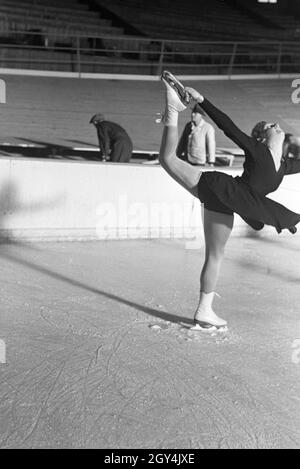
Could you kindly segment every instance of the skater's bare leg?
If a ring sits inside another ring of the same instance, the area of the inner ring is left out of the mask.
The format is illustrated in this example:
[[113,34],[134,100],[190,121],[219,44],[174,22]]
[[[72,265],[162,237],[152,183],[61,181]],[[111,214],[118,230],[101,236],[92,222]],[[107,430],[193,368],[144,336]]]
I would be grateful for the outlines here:
[[204,209],[204,215],[203,219],[204,225],[205,249],[205,260],[200,279],[200,300],[195,315],[195,320],[197,321],[219,326],[226,325],[226,321],[218,317],[214,312],[212,306],[213,299],[221,265],[223,259],[225,246],[232,230],[233,224],[233,215],[229,215],[211,211]]

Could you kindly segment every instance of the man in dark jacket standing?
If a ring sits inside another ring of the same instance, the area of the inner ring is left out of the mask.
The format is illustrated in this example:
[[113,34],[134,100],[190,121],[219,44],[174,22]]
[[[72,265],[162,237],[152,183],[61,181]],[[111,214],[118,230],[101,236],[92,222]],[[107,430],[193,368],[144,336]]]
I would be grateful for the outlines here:
[[129,162],[132,155],[133,145],[131,140],[125,129],[120,126],[119,124],[106,120],[103,114],[98,113],[91,118],[90,123],[94,125],[97,131],[100,151],[102,155],[102,159],[106,161],[109,160],[113,162]]

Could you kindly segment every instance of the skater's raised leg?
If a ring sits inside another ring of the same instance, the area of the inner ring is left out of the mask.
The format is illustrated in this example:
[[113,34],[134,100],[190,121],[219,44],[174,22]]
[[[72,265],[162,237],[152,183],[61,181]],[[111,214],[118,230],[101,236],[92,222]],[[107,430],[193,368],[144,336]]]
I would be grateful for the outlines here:
[[172,86],[162,77],[162,80],[166,88],[166,100],[164,117],[163,118],[164,128],[159,156],[159,160],[162,166],[168,173],[168,174],[193,195],[198,198],[198,193],[197,188],[200,177],[202,173],[200,169],[192,166],[188,163],[183,161],[176,156],[176,150],[178,142],[178,113],[186,109],[187,105]]

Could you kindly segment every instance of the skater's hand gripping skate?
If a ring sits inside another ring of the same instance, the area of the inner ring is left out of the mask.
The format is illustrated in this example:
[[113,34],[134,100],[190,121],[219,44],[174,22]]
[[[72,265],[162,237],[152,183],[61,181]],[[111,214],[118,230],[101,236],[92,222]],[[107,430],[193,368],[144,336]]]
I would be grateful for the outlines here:
[[193,88],[189,87],[185,87],[185,91],[190,95],[193,100],[199,103],[202,103],[204,99],[204,97],[197,91]]

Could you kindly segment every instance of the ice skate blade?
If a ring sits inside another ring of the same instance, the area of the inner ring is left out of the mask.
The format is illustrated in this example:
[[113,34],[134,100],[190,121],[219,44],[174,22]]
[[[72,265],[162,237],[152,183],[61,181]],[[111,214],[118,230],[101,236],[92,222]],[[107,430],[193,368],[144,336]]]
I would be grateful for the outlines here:
[[164,70],[160,78],[164,81],[175,90],[182,103],[187,107],[190,102],[190,97],[189,93],[185,90],[185,88],[180,82],[177,78],[168,71]]
[[202,326],[198,323],[196,324],[189,329],[192,331],[213,331],[217,329],[216,327],[211,325]]
[[226,329],[227,327],[227,323],[219,325],[220,324],[214,324],[209,322],[194,320],[195,324],[192,329],[195,330],[203,330],[207,329],[214,330]]

